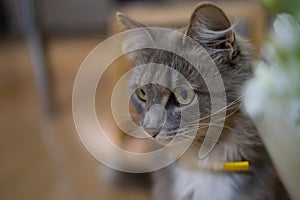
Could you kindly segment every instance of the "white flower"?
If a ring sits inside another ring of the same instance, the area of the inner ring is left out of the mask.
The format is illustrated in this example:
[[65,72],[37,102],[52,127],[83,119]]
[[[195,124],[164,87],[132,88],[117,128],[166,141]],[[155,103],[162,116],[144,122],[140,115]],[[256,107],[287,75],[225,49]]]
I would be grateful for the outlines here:
[[287,51],[295,50],[296,46],[299,45],[300,37],[300,29],[299,24],[291,15],[287,14],[279,14],[273,25],[276,39],[275,41],[278,42],[280,48],[282,48]]

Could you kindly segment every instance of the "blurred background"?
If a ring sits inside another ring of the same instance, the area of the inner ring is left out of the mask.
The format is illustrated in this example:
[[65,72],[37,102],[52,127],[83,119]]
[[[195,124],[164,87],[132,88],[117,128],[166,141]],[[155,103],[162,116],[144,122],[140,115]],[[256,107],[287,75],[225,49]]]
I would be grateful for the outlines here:
[[[146,24],[156,26],[174,26],[178,27],[186,25],[193,9],[199,1],[169,0],[60,0],[0,0],[0,150],[0,199],[40,199],[79,199],[150,199],[150,189],[151,181],[148,174],[133,175],[115,172],[103,166],[89,154],[80,141],[75,128],[72,116],[72,89],[74,80],[81,63],[90,51],[98,44],[111,35],[121,31],[120,25],[116,22],[114,15],[116,11],[122,11]],[[255,48],[253,59],[257,58],[259,54],[259,49],[262,43],[267,25],[267,18],[263,9],[256,2],[243,0],[244,1],[218,1],[232,19],[238,22],[238,31],[252,42]],[[111,90],[116,80],[125,72],[127,68],[111,68],[102,80],[97,107],[98,113],[103,118],[108,131],[115,135],[117,141],[120,132],[114,123],[109,109]],[[136,143],[127,143],[131,149],[142,148]]]

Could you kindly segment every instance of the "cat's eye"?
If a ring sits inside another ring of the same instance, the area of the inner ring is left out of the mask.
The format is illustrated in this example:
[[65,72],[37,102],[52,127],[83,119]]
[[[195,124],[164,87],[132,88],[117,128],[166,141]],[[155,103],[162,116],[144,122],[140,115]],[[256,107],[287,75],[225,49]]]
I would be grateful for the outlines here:
[[177,102],[183,105],[186,105],[190,103],[193,99],[195,95],[194,91],[190,89],[182,88],[181,89],[180,87],[175,89],[174,94],[176,98]]
[[141,98],[142,101],[146,101],[147,99],[147,98],[146,94],[144,90],[140,88],[139,87],[136,91],[136,93],[140,100]]

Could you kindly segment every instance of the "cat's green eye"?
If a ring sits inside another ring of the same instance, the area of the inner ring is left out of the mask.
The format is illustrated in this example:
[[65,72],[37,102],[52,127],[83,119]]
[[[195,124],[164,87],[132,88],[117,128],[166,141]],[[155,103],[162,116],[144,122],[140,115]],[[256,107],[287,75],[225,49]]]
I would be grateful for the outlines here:
[[145,91],[142,89],[138,88],[136,91],[137,96],[143,101],[146,101],[147,99],[147,97]]
[[195,95],[194,91],[190,89],[180,88],[176,88],[174,92],[177,102],[183,105],[186,105],[190,103],[193,99]]

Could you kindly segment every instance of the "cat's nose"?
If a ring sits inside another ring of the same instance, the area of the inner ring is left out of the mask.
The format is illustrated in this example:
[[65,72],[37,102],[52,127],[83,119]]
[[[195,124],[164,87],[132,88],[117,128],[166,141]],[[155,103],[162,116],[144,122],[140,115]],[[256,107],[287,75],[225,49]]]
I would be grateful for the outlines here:
[[148,111],[145,115],[143,123],[144,130],[150,135],[155,138],[157,136],[161,129],[163,127],[166,120],[166,115],[165,110],[163,106],[159,104],[155,104],[151,106]]
[[160,130],[153,128],[145,128],[144,126],[144,129],[148,134],[154,138],[159,134]]

